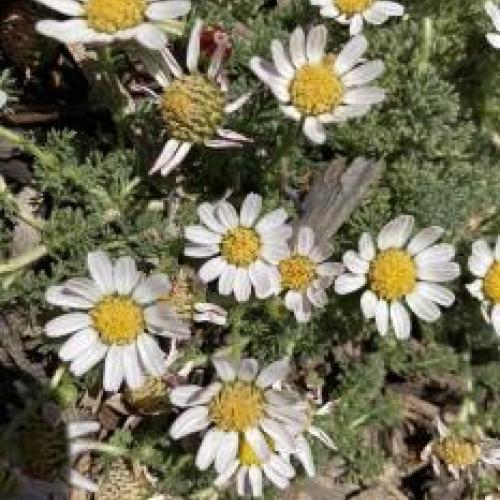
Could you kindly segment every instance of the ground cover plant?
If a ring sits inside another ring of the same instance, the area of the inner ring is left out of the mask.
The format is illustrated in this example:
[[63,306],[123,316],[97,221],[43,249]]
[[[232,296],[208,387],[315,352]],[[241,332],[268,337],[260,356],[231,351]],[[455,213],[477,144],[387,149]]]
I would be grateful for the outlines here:
[[0,6],[0,395],[0,499],[218,499],[262,497],[268,499],[500,499],[500,398],[498,337],[500,333],[500,156],[498,69],[500,41],[500,5],[490,1],[277,0],[4,0]]

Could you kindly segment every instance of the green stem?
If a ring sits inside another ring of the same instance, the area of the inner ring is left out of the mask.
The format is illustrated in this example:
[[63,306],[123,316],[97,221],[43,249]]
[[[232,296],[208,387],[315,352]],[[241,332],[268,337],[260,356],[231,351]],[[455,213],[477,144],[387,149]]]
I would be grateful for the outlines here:
[[44,221],[33,216],[21,210],[21,209],[18,205],[17,207],[18,209],[17,218],[29,225],[33,228],[37,230],[42,231],[44,227]]
[[54,163],[54,158],[46,153],[32,142],[32,141],[17,133],[4,127],[0,126],[0,136],[12,143],[17,145],[34,156],[44,165],[49,166]]
[[430,59],[432,50],[433,34],[434,36],[433,26],[433,22],[431,18],[427,17],[423,19],[422,32],[418,65],[417,66],[419,74],[425,73],[428,69]]
[[91,451],[95,451],[105,453],[109,455],[116,456],[124,456],[129,454],[129,451],[125,448],[120,447],[113,445],[96,441],[78,440],[78,443],[84,445],[86,450]]
[[37,261],[48,254],[48,248],[42,244],[30,250],[19,256],[13,258],[3,263],[0,263],[0,274],[4,274],[14,272],[27,266]]

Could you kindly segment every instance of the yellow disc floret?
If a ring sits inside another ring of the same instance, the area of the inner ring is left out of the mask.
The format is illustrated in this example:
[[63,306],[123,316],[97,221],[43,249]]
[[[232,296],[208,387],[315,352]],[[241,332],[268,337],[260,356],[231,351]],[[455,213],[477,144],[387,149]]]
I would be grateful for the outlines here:
[[231,230],[223,237],[221,245],[221,253],[229,263],[239,267],[247,267],[258,259],[261,244],[261,240],[254,229],[239,226]]
[[462,467],[467,467],[475,464],[481,456],[481,448],[479,444],[467,440],[454,437],[446,437],[437,442],[433,447],[433,451],[437,457],[449,466]]
[[341,103],[343,95],[343,87],[341,82],[335,73],[331,62],[326,60],[322,63],[310,64],[305,65],[298,69],[291,83],[290,88],[291,101],[296,108],[305,115],[317,115],[332,111],[335,107]]
[[374,2],[374,0],[333,0],[334,5],[340,10],[342,14],[350,15],[363,12],[371,6]]
[[387,300],[396,300],[413,291],[415,287],[417,275],[416,266],[412,258],[406,251],[397,249],[391,249],[380,252],[371,265],[369,273],[370,287],[380,298]]
[[281,261],[278,267],[281,278],[281,283],[284,289],[301,290],[305,290],[312,282],[316,277],[315,264],[307,257],[298,255],[294,255]]
[[243,432],[247,429],[256,426],[264,413],[264,395],[261,389],[250,383],[239,381],[232,383],[226,384],[218,395],[212,401],[209,406],[209,415],[211,419],[217,427],[225,431],[232,431]]
[[145,19],[145,15],[147,4],[145,0],[89,0],[84,4],[88,25],[92,28],[99,32],[111,34],[121,30],[132,28],[142,23]]
[[488,271],[484,279],[483,288],[485,294],[487,298],[491,301],[496,304],[500,303],[500,261],[495,261]]
[[105,296],[91,312],[94,327],[100,335],[103,342],[107,344],[128,344],[134,341],[140,333],[144,331],[145,323],[143,312],[140,306],[128,297],[120,296]]
[[179,140],[197,143],[201,143],[216,136],[217,129],[222,123],[224,116],[224,97],[221,90],[207,78],[201,75],[187,75],[175,80],[165,89],[161,103],[162,115],[168,132],[170,136]]

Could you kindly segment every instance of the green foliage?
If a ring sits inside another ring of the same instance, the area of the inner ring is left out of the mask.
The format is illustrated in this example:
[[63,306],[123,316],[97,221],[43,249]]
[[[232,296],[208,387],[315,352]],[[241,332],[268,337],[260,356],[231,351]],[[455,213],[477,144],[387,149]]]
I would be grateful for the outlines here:
[[[301,387],[303,372],[321,385],[326,396],[336,401],[332,415],[318,421],[334,438],[351,480],[364,484],[376,481],[389,457],[382,443],[369,442],[369,435],[389,429],[403,419],[397,397],[386,388],[388,375],[417,380],[452,372],[470,382],[478,411],[477,421],[489,432],[500,436],[498,343],[490,327],[483,322],[478,303],[470,298],[462,286],[471,280],[465,265],[472,240],[482,236],[492,241],[500,231],[499,201],[500,171],[498,166],[500,118],[499,56],[487,44],[483,34],[492,28],[480,0],[406,0],[408,15],[381,26],[366,27],[370,59],[381,58],[387,68],[379,84],[388,90],[388,100],[364,117],[328,129],[327,144],[316,148],[307,143],[297,125],[283,117],[276,101],[247,67],[252,55],[269,58],[271,39],[285,40],[296,25],[308,26],[320,22],[318,11],[305,0],[293,0],[273,9],[268,1],[197,1],[191,20],[197,15],[234,33],[234,48],[227,65],[231,98],[252,90],[252,101],[231,118],[229,126],[254,139],[252,144],[229,153],[195,148],[178,171],[166,178],[146,174],[165,141],[156,104],[138,98],[134,113],[122,113],[120,96],[93,89],[91,103],[107,110],[114,120],[110,127],[107,116],[95,124],[95,130],[80,128],[57,130],[35,129],[31,146],[21,145],[34,156],[32,185],[43,197],[42,257],[6,276],[0,291],[1,308],[25,307],[35,334],[40,336],[44,322],[54,314],[43,299],[47,286],[85,273],[86,252],[100,247],[115,256],[128,254],[137,258],[143,271],[173,272],[185,264],[198,265],[183,257],[183,226],[196,221],[196,206],[203,201],[213,201],[229,193],[237,204],[250,190],[263,194],[266,211],[283,205],[294,218],[299,212],[297,205],[285,192],[305,192],[308,174],[323,170],[335,156],[368,156],[384,161],[384,176],[333,239],[337,261],[348,248],[356,248],[361,231],[375,233],[395,214],[414,214],[418,226],[441,225],[446,228],[445,240],[456,243],[464,277],[456,284],[457,302],[435,325],[423,325],[414,319],[413,330],[420,347],[390,339],[379,340],[373,324],[362,320],[358,296],[331,297],[325,310],[315,311],[312,322],[300,326],[278,298],[239,304],[209,288],[207,299],[229,309],[228,328],[207,327],[186,347],[181,360],[204,360],[223,349],[234,355],[253,355],[263,363],[288,354],[297,371],[296,384]],[[146,419],[135,432],[115,431],[109,442],[150,467],[160,479],[159,487],[184,498],[209,488],[214,476],[195,472],[194,457],[197,443],[173,443],[167,436],[169,417]],[[11,257],[10,243],[19,215],[10,192],[3,192],[0,201],[0,253],[5,261]],[[106,49],[94,63],[109,84],[126,79],[134,60]],[[79,383],[66,379],[63,402],[69,405],[97,380],[95,372]],[[331,20],[324,20],[329,29],[328,51],[337,52],[347,38],[347,30]],[[361,361],[341,352],[347,343],[362,351]],[[486,478],[476,485],[479,496],[495,489]],[[175,54],[185,54],[187,36],[174,40]],[[10,88],[9,72],[0,75],[0,89]],[[329,454],[315,445],[316,455],[326,462]],[[319,356],[319,368],[307,366]],[[52,342],[47,349],[56,350],[58,343]]]

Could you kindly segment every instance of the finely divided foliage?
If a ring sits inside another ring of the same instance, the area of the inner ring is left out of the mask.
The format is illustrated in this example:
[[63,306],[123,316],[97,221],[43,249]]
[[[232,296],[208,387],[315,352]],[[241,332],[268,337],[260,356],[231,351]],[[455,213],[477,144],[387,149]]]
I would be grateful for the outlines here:
[[[217,499],[224,495],[276,498],[299,475],[316,476],[316,463],[337,455],[343,480],[365,486],[383,475],[385,461],[406,465],[389,479],[411,499],[418,478],[403,472],[416,455],[436,478],[448,473],[471,499],[498,492],[500,481],[498,346],[500,331],[500,213],[498,55],[500,44],[500,6],[497,2],[348,0],[293,0],[286,2],[155,0],[33,0],[32,9],[9,10],[18,0],[9,0],[8,21],[23,19],[33,34],[12,39],[12,26],[0,23],[0,49],[16,68],[0,75],[0,109],[7,124],[58,122],[55,131],[37,127],[33,135],[0,126],[1,159],[25,162],[27,180],[7,165],[0,180],[1,225],[0,299],[5,310],[6,340],[0,343],[0,366],[14,364],[49,380],[48,390],[32,396],[16,417],[7,397],[9,425],[0,445],[20,451],[0,458],[0,497],[68,494],[69,484],[99,498],[112,498],[119,477],[132,486],[119,495]],[[460,386],[445,414],[426,401],[418,405],[436,417],[425,448],[412,433],[422,433],[422,417],[411,405],[427,397],[429,376],[435,386]],[[331,202],[315,200],[309,183],[324,182],[338,198],[362,201],[339,206],[335,227]],[[377,185],[347,182],[357,160],[382,172]],[[36,64],[20,69],[13,54],[28,47]],[[25,115],[23,105],[34,101],[16,85],[40,98],[42,111]],[[307,214],[323,212],[332,231],[327,234]],[[408,456],[391,457],[397,440]],[[22,381],[9,382],[21,394],[28,394]],[[23,332],[6,331],[24,320]],[[460,381],[442,384],[441,373]],[[69,124],[76,132],[59,131]]]

